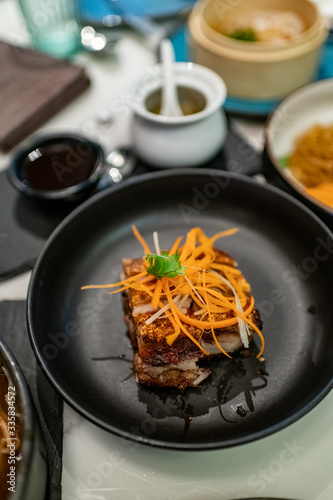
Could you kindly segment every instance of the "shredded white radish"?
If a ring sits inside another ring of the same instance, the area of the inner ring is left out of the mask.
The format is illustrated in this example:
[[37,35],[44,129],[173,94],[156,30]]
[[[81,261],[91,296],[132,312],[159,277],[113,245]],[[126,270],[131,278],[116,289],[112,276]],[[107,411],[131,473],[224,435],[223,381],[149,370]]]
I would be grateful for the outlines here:
[[195,312],[194,313],[195,316],[199,316],[199,315],[207,313],[207,310],[203,308],[204,309],[201,309]]
[[209,374],[208,370],[206,370],[200,374],[193,382],[194,387],[195,386],[198,385],[205,379],[206,379]]
[[136,306],[133,307],[133,313],[132,311],[133,316],[137,316],[139,314],[144,314],[148,312],[155,312],[155,310],[151,305],[150,303],[146,303],[148,304],[144,304]]
[[171,307],[169,306],[171,305],[167,304],[162,308],[158,310],[158,311],[145,321],[145,324],[148,325],[150,324],[157,319],[166,311]]
[[[178,306],[179,311],[184,314],[186,314],[188,310],[188,308],[184,309],[186,308],[179,308]],[[168,317],[167,315],[163,315],[158,317],[160,318],[158,319],[164,319]]]
[[153,239],[155,247],[156,253],[156,254],[160,256],[161,252],[160,254],[160,249],[158,237],[158,232],[156,231],[154,232],[153,233]]
[[[158,310],[158,311],[145,321],[145,324],[148,325],[150,324],[157,319],[165,312],[171,307],[169,306],[171,305],[167,304],[162,308]],[[173,300],[176,305],[181,296],[180,294],[176,296],[174,300]]]
[[195,294],[197,295],[199,299],[206,308],[207,306],[203,299],[197,291],[193,286],[192,284],[186,275],[184,275],[184,277],[188,283],[191,287]]
[[[245,348],[249,348],[249,337],[250,333],[248,325],[238,316],[237,315],[237,319],[239,327],[240,337]],[[218,273],[212,270],[209,271],[219,277],[221,281],[227,285],[232,291],[235,297],[236,305],[237,310],[244,315],[244,311],[240,300],[238,295],[236,291],[230,282],[225,278]]]
[[188,299],[189,295],[190,294],[185,294],[184,296],[183,294],[183,298],[180,300],[179,304],[179,308],[182,308],[185,301]]

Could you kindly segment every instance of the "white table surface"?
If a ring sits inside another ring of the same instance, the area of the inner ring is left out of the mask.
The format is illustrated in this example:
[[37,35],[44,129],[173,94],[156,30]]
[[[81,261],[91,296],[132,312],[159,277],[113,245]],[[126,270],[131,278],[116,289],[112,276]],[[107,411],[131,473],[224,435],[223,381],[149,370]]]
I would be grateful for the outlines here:
[[[106,500],[110,499],[117,500],[219,500],[255,496],[278,496],[303,500],[333,500],[333,392],[331,391],[314,409],[294,424],[268,437],[249,444],[222,450],[203,452],[185,452],[157,449],[121,439],[99,428],[80,416],[66,404],[64,406],[63,475],[62,482],[62,500]],[[46,124],[43,130],[81,128],[103,111],[112,109],[115,102],[119,104],[144,69],[155,61],[154,55],[142,39],[133,35],[122,39],[118,44],[114,55],[100,61],[87,54],[80,54],[75,60],[85,65],[92,81],[91,88]],[[14,43],[26,40],[25,31],[14,0],[0,0],[0,37]],[[0,284],[0,300],[26,298],[30,272]],[[258,149],[262,148],[263,124],[242,120],[234,120],[233,125]],[[112,138],[106,138],[110,146],[120,141],[128,141],[125,128],[120,126],[117,130],[112,129]],[[0,160],[0,170],[8,165],[9,155],[1,155]]]

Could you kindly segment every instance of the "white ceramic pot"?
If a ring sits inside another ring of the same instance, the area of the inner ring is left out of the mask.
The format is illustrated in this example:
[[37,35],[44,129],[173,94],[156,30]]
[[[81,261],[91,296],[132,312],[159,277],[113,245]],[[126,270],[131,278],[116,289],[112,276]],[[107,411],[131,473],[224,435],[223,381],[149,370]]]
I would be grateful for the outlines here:
[[205,101],[205,105],[201,111],[188,115],[172,117],[167,117],[152,112],[147,109],[147,99],[161,87],[161,66],[157,65],[151,68],[133,91],[130,102],[133,113],[131,131],[133,147],[140,158],[153,166],[161,168],[199,166],[213,158],[223,146],[227,133],[227,125],[225,116],[222,106],[226,97],[226,87],[223,80],[216,73],[209,69],[193,63],[175,63],[175,79],[177,86],[192,89],[202,95]]

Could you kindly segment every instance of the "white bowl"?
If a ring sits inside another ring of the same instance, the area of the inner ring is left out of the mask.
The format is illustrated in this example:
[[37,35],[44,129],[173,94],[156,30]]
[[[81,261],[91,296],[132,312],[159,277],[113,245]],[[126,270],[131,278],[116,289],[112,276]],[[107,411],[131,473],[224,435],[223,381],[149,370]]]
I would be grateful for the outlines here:
[[331,78],[307,85],[288,96],[276,109],[272,114],[267,123],[265,136],[264,169],[265,175],[278,186],[288,191],[314,211],[332,228],[333,224],[333,209],[308,194],[300,182],[295,179],[288,168],[283,168],[278,159],[290,156],[294,146],[295,139],[311,127],[317,124],[333,124],[333,78]]
[[133,111],[133,117],[131,129],[133,146],[139,157],[149,164],[159,168],[196,166],[205,163],[215,156],[224,144],[227,133],[227,125],[225,116],[222,106],[226,97],[226,87],[222,79],[216,73],[205,67],[191,63],[175,63],[175,79],[177,86],[190,88],[202,94],[206,102],[204,107],[200,112],[182,116],[169,117],[154,113],[147,109],[146,99],[155,91],[161,88],[162,82],[162,69],[160,64],[150,68],[145,76],[136,87],[131,95],[130,104]]

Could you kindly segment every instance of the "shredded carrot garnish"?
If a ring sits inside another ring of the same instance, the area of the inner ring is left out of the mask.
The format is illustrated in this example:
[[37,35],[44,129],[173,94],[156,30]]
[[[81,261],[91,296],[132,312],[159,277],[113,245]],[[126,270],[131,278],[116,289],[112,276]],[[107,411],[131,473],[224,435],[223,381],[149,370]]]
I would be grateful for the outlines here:
[[147,275],[147,273],[145,272],[141,272],[136,275],[124,280],[117,283],[100,285],[87,285],[80,288],[82,289],[101,288],[108,288],[115,287],[127,284],[134,282],[138,279]]
[[220,351],[228,357],[231,358],[231,357],[220,345],[216,337],[213,325],[212,324],[213,320],[212,319],[212,315],[210,307],[210,303],[209,299],[205,285],[205,273],[203,273],[203,281],[204,297],[207,308],[207,312],[208,314],[211,332],[215,342]]
[[[147,301],[156,312],[149,313],[151,318],[148,324],[153,323],[160,317],[167,318],[175,331],[164,338],[170,347],[181,334],[185,335],[206,354],[209,354],[200,343],[201,336],[203,331],[210,331],[216,345],[221,352],[227,356],[232,357],[220,346],[215,330],[227,328],[238,323],[243,344],[248,345],[247,336],[250,331],[257,333],[261,341],[261,348],[257,357],[261,357],[264,347],[264,338],[259,328],[252,322],[251,315],[254,308],[254,299],[250,294],[250,287],[240,271],[230,263],[218,259],[219,253],[214,247],[215,242],[220,238],[233,235],[237,232],[237,227],[219,232],[208,238],[200,228],[193,228],[187,235],[185,243],[180,247],[181,237],[177,238],[168,252],[162,252],[162,256],[155,259],[168,259],[175,255],[172,277],[170,277],[170,268],[163,270],[163,261],[159,269],[162,274],[154,275],[154,269],[150,274],[146,257],[151,257],[150,248],[135,226],[132,226],[133,232],[138,241],[142,246],[146,255],[143,259],[143,266],[145,270],[116,283],[104,285],[87,285],[81,289],[96,288],[116,288],[111,294],[131,289],[146,293]],[[182,309],[184,301],[191,302],[191,310],[190,314]],[[158,236],[155,232],[154,237],[155,248],[159,248]]]
[[180,243],[182,239],[182,237],[178,237],[180,238],[177,238],[169,253],[172,254],[174,254],[178,248]]
[[142,236],[141,235],[135,225],[132,225],[132,228],[133,232],[137,239],[141,244],[146,254],[150,254],[151,252],[149,247]]
[[159,303],[162,290],[163,286],[163,284],[162,280],[158,281],[157,281],[153,295],[151,302],[151,306],[155,309],[157,309]]
[[167,296],[170,307],[177,324],[180,328],[185,334],[187,336],[207,355],[209,355],[209,352],[205,351],[205,350],[200,344],[188,331],[185,327],[180,320],[178,315],[178,311],[172,299],[169,287],[169,286],[168,282],[166,285],[167,291]]

